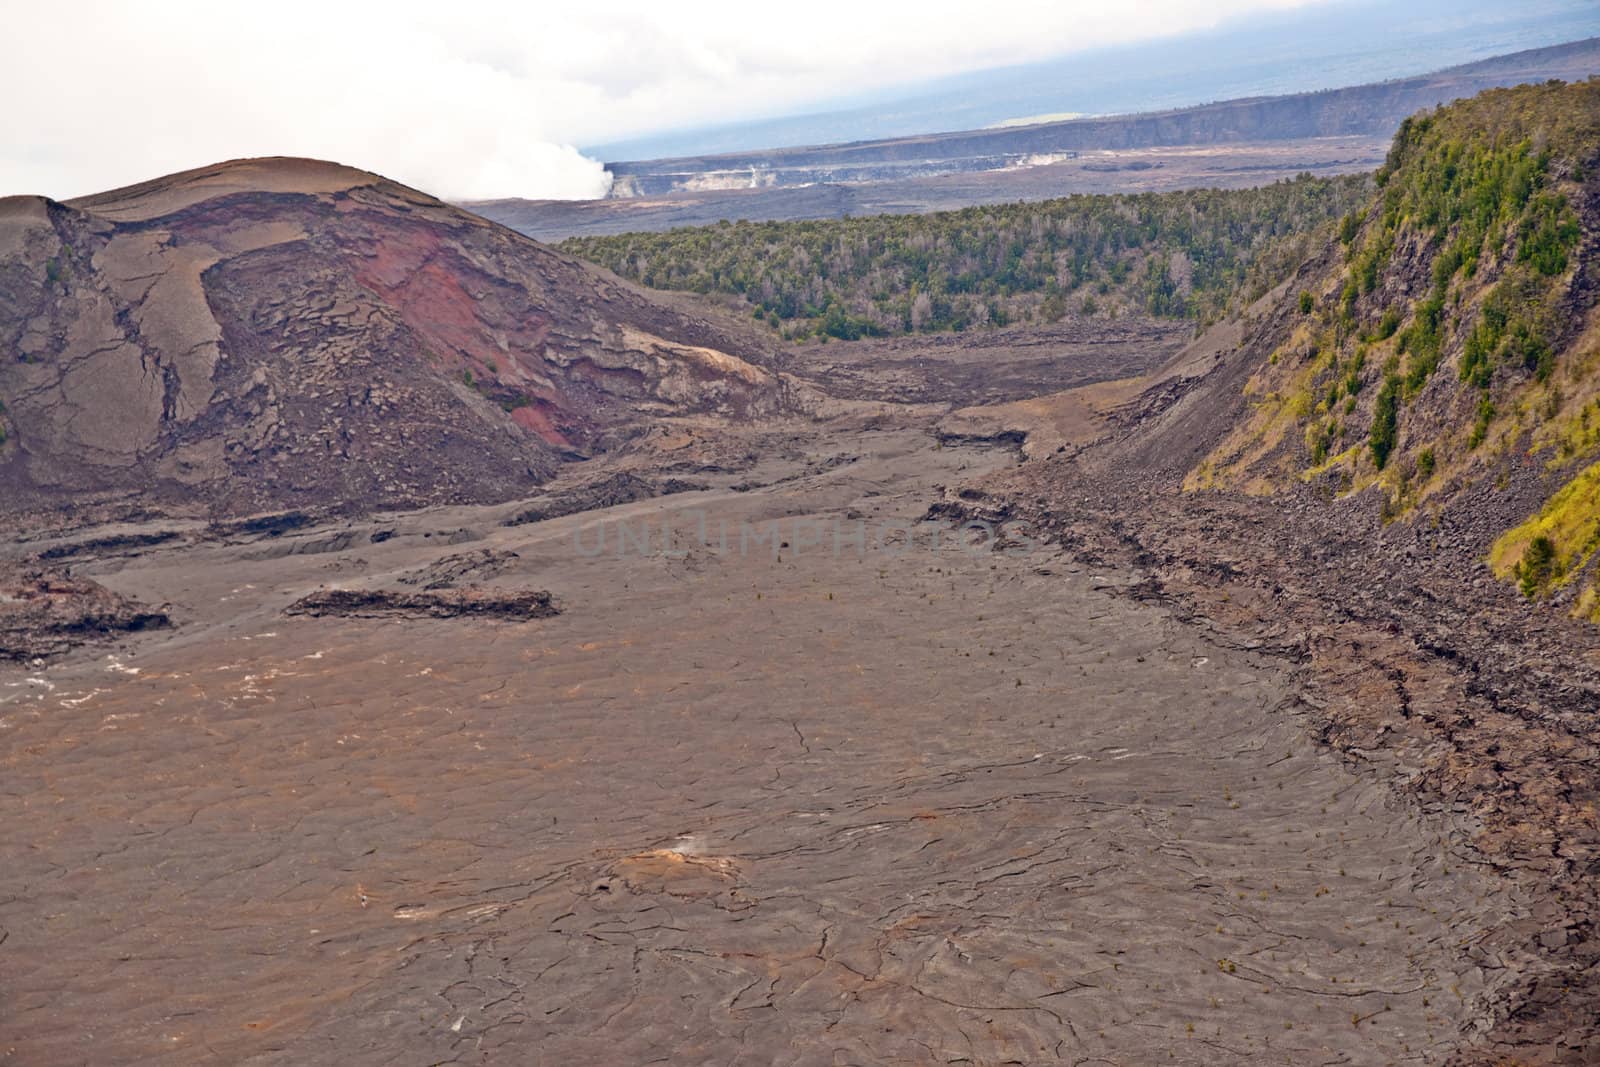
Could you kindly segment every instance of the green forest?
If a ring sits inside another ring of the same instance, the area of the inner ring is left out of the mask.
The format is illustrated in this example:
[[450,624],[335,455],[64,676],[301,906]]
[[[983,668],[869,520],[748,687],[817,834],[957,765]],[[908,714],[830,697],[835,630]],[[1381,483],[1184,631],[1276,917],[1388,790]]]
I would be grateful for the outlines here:
[[818,221],[734,222],[662,232],[568,239],[561,248],[652,288],[723,294],[744,301],[752,314],[796,341],[817,337],[846,339],[1055,321],[1067,316],[1135,312],[1210,322],[1238,296],[1259,294],[1310,248],[1314,233],[1365,204],[1374,189],[1369,175],[1320,178],[1304,175],[1260,188],[1119,195],[1082,195],[921,215],[891,215]]

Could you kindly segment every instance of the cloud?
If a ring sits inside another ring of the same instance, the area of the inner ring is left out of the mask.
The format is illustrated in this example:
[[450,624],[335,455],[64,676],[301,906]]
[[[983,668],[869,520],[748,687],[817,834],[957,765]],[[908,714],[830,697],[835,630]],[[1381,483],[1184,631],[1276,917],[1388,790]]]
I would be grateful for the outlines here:
[[342,4],[286,0],[267,5],[229,5],[183,0],[134,4],[95,0],[73,4],[31,4],[6,16],[14,48],[0,71],[0,89],[13,104],[0,117],[0,195],[35,191],[65,199],[232,157],[283,154],[327,158],[373,170],[450,198],[602,196],[609,182],[600,165],[572,147],[669,129],[785,113],[915,80],[1058,55],[1085,48],[1196,29],[1251,11],[1297,6],[1307,0],[1227,0],[1204,6],[1184,0],[1125,0],[1124,4],[813,1],[801,7],[707,0],[672,4],[619,0],[555,10],[527,2]]

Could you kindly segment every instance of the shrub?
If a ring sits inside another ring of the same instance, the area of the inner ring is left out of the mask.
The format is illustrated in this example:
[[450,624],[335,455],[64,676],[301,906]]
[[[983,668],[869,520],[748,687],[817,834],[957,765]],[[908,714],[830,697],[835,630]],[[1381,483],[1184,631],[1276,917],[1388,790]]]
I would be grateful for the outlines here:
[[1397,441],[1398,397],[1401,383],[1397,375],[1390,372],[1385,378],[1376,400],[1372,426],[1369,432],[1369,447],[1376,465],[1380,470],[1385,467]]
[[1545,382],[1554,368],[1554,355],[1549,345],[1537,331],[1525,323],[1519,321],[1512,328],[1506,342],[1506,359],[1535,373],[1539,381]]
[[1377,340],[1385,340],[1394,335],[1398,328],[1401,320],[1401,315],[1398,309],[1391,307],[1385,311],[1379,323],[1376,336]]
[[1320,423],[1314,423],[1307,428],[1306,441],[1312,466],[1321,466],[1327,458],[1333,435],[1331,429],[1325,427]]
[[1358,234],[1362,219],[1358,212],[1352,212],[1342,217],[1339,229],[1339,239],[1342,244],[1349,245],[1353,242]]
[[1517,261],[1530,263],[1544,276],[1554,276],[1564,272],[1568,264],[1568,253],[1576,244],[1580,235],[1579,225],[1564,196],[1542,194],[1532,199],[1519,227]]
[[1437,365],[1439,358],[1438,352],[1436,348],[1414,353],[1407,364],[1404,385],[1404,392],[1407,397],[1414,396],[1431,376]]

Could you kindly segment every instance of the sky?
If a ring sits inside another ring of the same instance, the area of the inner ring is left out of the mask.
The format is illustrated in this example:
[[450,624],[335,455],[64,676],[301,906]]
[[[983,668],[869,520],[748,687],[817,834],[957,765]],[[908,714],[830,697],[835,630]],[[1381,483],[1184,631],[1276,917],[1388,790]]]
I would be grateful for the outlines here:
[[0,195],[34,193],[67,199],[230,158],[283,154],[328,159],[371,170],[446,198],[584,198],[603,195],[610,182],[601,165],[574,147],[684,128],[806,111],[924,80],[1213,27],[1223,21],[1339,0],[959,0],[807,0],[785,5],[753,0],[608,0],[604,3],[492,2],[285,0],[252,4],[158,0],[140,2],[0,0],[0,19],[12,44],[0,74]]

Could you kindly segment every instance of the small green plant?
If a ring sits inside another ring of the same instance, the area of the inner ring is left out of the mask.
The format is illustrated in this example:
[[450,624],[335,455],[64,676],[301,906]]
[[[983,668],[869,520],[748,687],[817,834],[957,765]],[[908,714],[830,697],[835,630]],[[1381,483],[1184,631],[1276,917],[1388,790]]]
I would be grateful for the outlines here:
[[1308,291],[1301,291],[1299,298],[1299,309],[1302,314],[1308,314],[1313,310],[1315,302],[1312,294]]
[[1496,408],[1486,390],[1479,400],[1475,424],[1469,439],[1469,449],[1476,449],[1486,438],[1489,429],[1496,414]]
[[1346,373],[1344,390],[1349,396],[1353,397],[1360,392],[1363,385],[1362,373],[1365,367],[1367,352],[1366,345],[1359,345]]
[[520,408],[529,406],[531,402],[527,394],[517,393],[508,397],[504,397],[499,400],[499,405],[505,412],[510,413]]
[[1435,471],[1436,461],[1434,452],[1432,448],[1424,448],[1418,457],[1418,473],[1421,479],[1425,481],[1431,478]]

